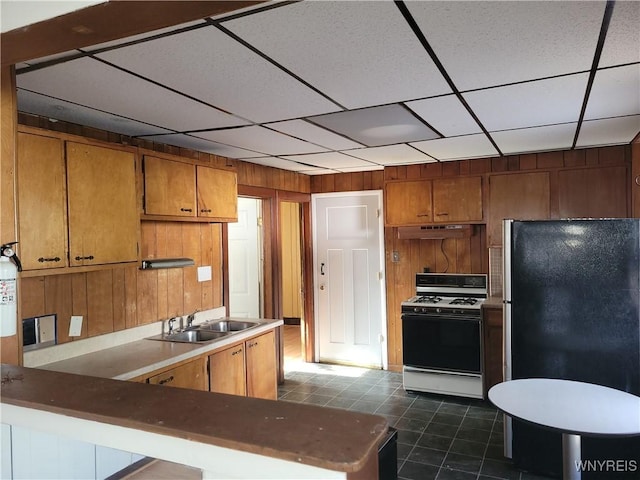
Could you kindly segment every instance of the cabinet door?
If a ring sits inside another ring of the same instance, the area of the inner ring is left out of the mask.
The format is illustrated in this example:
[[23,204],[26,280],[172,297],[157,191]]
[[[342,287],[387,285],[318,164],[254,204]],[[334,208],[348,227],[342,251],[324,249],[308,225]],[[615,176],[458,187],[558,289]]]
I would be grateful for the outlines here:
[[144,156],[144,209],[146,214],[153,215],[163,215],[192,217],[196,216],[196,202],[195,189],[196,183],[195,166],[190,164],[168,160],[150,156]]
[[216,352],[209,356],[209,384],[211,392],[224,393],[245,396],[246,392],[245,344],[242,342],[220,351]]
[[537,220],[550,219],[550,188],[548,172],[534,172],[532,173],[506,174],[493,175],[489,177],[489,213],[488,218],[489,246],[502,246],[502,219]]
[[71,266],[106,264],[137,261],[138,253],[139,219],[136,197],[135,157],[133,153],[115,150],[96,146],[67,142],[67,174],[69,233],[69,262]]
[[487,391],[494,385],[503,381],[503,321],[502,308],[494,308],[490,307],[482,309],[483,315],[484,349],[484,381],[485,399]]
[[387,183],[385,186],[385,224],[389,226],[410,225],[418,225],[433,222],[432,209],[432,187],[431,180],[422,180],[420,181],[411,181]]
[[247,385],[247,396],[269,399],[277,399],[277,383],[276,360],[275,337],[274,330],[246,341]]
[[237,177],[235,172],[201,166],[196,166],[197,178],[197,188],[198,216],[232,220],[237,221]]
[[459,178],[433,179],[433,221],[438,222],[447,223],[454,222],[481,221],[483,217],[482,214],[482,177],[463,177]]
[[18,133],[17,146],[17,176],[18,212],[20,235],[19,252],[24,270],[55,268],[67,266],[66,256],[67,235],[65,174],[63,144],[60,139],[22,133]]
[[166,371],[148,378],[147,383],[168,386],[206,391],[207,390],[206,365],[204,359],[199,359]]
[[559,188],[559,214],[561,218],[583,218],[587,217],[602,218],[612,217],[627,218],[627,166],[613,166],[600,168],[566,170],[558,172]]

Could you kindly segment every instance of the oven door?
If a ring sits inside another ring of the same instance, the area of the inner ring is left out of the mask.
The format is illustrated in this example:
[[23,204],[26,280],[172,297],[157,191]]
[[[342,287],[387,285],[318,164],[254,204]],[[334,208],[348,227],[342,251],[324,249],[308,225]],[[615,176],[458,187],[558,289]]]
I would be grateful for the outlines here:
[[443,315],[417,314],[404,313],[402,317],[403,345],[403,365],[413,367],[427,369],[481,374],[481,323],[479,318],[456,317]]

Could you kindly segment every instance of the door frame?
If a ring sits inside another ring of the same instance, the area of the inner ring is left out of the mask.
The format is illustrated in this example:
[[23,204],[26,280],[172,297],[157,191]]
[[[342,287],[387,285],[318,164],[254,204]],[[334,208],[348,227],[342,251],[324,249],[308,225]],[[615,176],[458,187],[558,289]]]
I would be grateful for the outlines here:
[[[315,198],[322,198],[372,195],[377,195],[379,199],[378,226],[380,247],[379,258],[382,275],[380,286],[381,306],[381,331],[382,339],[380,347],[381,349],[382,370],[388,370],[389,366],[388,359],[389,361],[388,348],[389,344],[388,337],[388,323],[386,289],[386,253],[384,217],[384,202],[383,189],[372,190],[352,191],[321,193],[314,193],[311,200],[312,214],[313,218],[317,219],[316,205]],[[311,267],[307,270],[311,273],[311,283],[318,276],[317,260],[316,233],[314,230],[312,238],[312,248]],[[314,332],[316,340],[320,338],[318,330],[320,322],[314,316],[313,320],[314,324]],[[315,341],[314,356],[317,360],[320,354],[319,350],[320,346],[318,341]],[[316,292],[314,284],[310,283],[312,290],[314,309]]]

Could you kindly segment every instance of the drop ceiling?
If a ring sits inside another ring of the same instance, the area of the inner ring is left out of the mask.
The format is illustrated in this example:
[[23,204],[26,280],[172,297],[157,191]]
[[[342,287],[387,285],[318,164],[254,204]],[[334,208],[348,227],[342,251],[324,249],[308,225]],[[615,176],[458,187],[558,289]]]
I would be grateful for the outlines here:
[[306,1],[278,2],[68,52],[17,64],[18,110],[137,137],[311,175],[381,169],[386,166],[489,157],[541,151],[628,144],[640,130],[640,1],[557,1],[490,2],[384,1]]

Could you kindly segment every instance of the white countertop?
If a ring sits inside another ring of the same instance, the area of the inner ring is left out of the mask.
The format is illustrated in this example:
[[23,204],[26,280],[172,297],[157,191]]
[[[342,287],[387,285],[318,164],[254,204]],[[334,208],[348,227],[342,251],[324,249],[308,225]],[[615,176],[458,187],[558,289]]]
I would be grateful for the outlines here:
[[640,397],[621,391],[598,385],[567,380],[536,378],[507,381],[494,386],[488,391],[489,400],[498,408],[507,414],[519,419],[555,429],[567,433],[610,436],[623,436],[640,435]]
[[129,380],[163,368],[184,360],[197,357],[206,353],[244,340],[268,331],[283,324],[283,320],[269,319],[251,319],[243,318],[238,320],[257,320],[264,323],[260,326],[226,336],[211,342],[202,344],[170,342],[144,339],[109,348],[38,366],[39,369],[121,380]]

